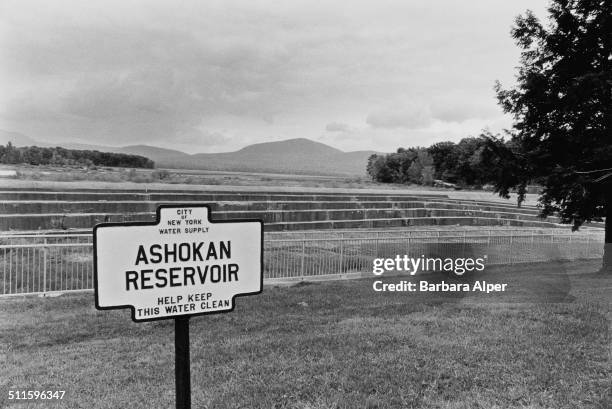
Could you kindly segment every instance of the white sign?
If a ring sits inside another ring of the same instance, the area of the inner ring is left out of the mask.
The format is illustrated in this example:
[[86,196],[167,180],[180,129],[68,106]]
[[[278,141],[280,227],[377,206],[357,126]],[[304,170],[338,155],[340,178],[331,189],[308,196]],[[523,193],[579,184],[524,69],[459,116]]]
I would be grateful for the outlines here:
[[99,224],[94,229],[94,273],[96,308],[101,309],[131,308],[133,321],[147,321],[185,315],[193,315],[232,311],[235,296],[256,294],[262,292],[263,278],[263,223],[259,220],[211,221],[208,206],[187,206],[163,205],[158,208],[156,222],[112,223]]

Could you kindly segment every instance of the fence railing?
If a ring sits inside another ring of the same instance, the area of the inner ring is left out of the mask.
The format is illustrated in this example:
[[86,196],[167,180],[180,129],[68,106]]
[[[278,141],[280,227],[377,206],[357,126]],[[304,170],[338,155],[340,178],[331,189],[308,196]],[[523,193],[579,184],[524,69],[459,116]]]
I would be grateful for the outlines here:
[[[437,258],[486,258],[486,265],[598,258],[602,258],[604,236],[602,231],[578,232],[573,233],[568,230],[510,230],[474,230],[348,231],[277,233],[266,233],[264,241],[264,278],[268,281],[308,278],[372,272],[373,259],[399,256]],[[45,235],[16,234],[0,236],[0,296],[88,290],[93,289],[93,257],[92,238],[91,234]]]
[[578,233],[572,233],[569,229],[553,228],[528,228],[506,227],[498,226],[493,229],[484,227],[480,228],[466,228],[443,230],[438,228],[424,229],[394,229],[378,230],[374,229],[320,230],[288,231],[266,232],[266,237],[272,239],[286,239],[339,238],[373,238],[396,237],[406,237],[413,238],[463,236],[467,237],[488,236],[522,236],[526,235],[531,236],[572,234],[577,235],[591,234],[595,235],[604,233],[599,229],[584,230]]

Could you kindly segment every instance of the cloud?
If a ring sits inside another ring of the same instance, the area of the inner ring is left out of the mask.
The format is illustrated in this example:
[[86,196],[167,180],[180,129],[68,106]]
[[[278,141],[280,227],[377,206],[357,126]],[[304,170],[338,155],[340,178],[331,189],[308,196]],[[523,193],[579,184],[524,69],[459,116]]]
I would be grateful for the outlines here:
[[228,143],[232,139],[221,132],[202,130],[192,128],[186,132],[179,135],[175,140],[182,145],[190,145],[207,147],[212,146],[222,146]]
[[[104,139],[106,143],[156,141],[172,138],[179,138],[201,124],[208,117],[223,114],[243,116],[273,117],[278,108],[270,100],[275,92],[271,79],[261,78],[262,67],[281,64],[272,61],[274,56],[253,53],[239,45],[229,44],[219,50],[218,45],[202,43],[189,34],[137,28],[122,30],[72,27],[59,29],[53,37],[58,41],[52,45],[38,45],[16,41],[12,51],[14,55],[14,72],[35,84],[40,81],[45,85],[39,89],[32,89],[27,85],[3,105],[3,118],[20,130],[25,122],[27,131],[61,139],[84,136],[89,139]],[[23,53],[15,48],[27,49],[28,53]]]
[[431,114],[427,106],[415,104],[409,104],[406,106],[375,111],[367,116],[366,121],[369,125],[375,128],[397,128],[416,129],[423,128],[431,124],[432,120]]
[[338,122],[331,122],[326,125],[325,130],[329,132],[346,132],[349,130],[349,126],[346,124]]
[[396,107],[376,110],[367,116],[366,121],[372,128],[407,129],[421,129],[429,127],[438,122],[454,122],[459,123],[472,120],[493,120],[499,117],[502,111],[496,104],[490,103],[486,97],[476,95],[472,96],[451,96],[447,95],[430,101],[423,97],[419,103],[413,102],[401,103]]
[[464,97],[450,97],[440,98],[430,104],[432,116],[436,119],[446,122],[461,122],[472,119],[489,119],[497,117],[503,112],[496,104],[486,103],[486,98],[465,95]]
[[483,127],[495,117],[496,103],[492,89],[494,80],[511,81],[519,53],[507,32],[515,16],[527,7],[545,9],[545,0],[502,2],[479,0],[460,5],[450,0],[427,3],[383,0],[383,5],[366,2],[328,2],[316,8],[310,1],[280,2],[269,0],[236,2],[184,0],[178,5],[156,0],[109,0],[105,2],[6,0],[0,4],[0,127],[52,142],[70,140],[111,144],[149,143],[170,145],[185,139],[204,148],[213,142],[231,148],[272,138],[313,137],[325,127],[326,132],[356,146],[373,143],[368,135],[334,119],[343,118],[350,124],[361,122],[365,116],[368,129],[392,131],[385,138],[402,138],[406,130],[421,130],[435,126],[437,122],[457,123],[479,119]]

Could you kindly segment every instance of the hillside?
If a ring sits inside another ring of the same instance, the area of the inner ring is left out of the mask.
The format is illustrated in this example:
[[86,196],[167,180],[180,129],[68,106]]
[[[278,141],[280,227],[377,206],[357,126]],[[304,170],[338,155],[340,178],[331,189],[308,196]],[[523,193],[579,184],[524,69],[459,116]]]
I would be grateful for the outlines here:
[[268,142],[249,145],[235,152],[189,154],[179,151],[147,145],[134,145],[117,147],[69,142],[61,143],[45,143],[16,132],[0,131],[0,144],[5,144],[10,141],[17,146],[60,146],[70,149],[95,150],[144,156],[154,161],[158,168],[192,169],[299,174],[361,176],[365,174],[367,159],[375,151],[361,151],[345,152],[322,143],[303,138],[291,139],[275,142]]
[[181,151],[162,148],[146,145],[132,145],[123,147],[113,148],[117,150],[117,152],[142,155],[153,160],[157,163],[160,161],[179,160],[190,158],[192,156]]
[[249,145],[235,152],[242,155],[280,154],[279,155],[287,154],[291,152],[303,152],[308,155],[320,156],[321,155],[329,155],[342,153],[342,151],[322,143],[303,138],[297,138],[281,141],[260,143]]
[[360,176],[365,174],[367,159],[373,152],[368,151],[356,152],[344,152],[324,144],[306,139],[291,139],[277,142],[262,143],[248,146],[236,152],[209,154],[196,154],[191,157],[192,165],[198,168],[225,170],[256,171],[268,172],[310,174],[336,174]]
[[0,130],[0,145],[6,145],[9,141],[15,146],[29,146],[39,144],[39,143],[30,137],[21,133],[2,130]]

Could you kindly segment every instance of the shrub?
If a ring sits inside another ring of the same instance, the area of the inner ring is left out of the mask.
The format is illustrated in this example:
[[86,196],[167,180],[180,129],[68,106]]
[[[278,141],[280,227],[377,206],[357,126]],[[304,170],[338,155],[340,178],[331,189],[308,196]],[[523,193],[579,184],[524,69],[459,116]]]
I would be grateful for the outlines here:
[[169,171],[164,169],[156,169],[151,173],[151,177],[156,180],[164,180],[169,179],[171,175]]

